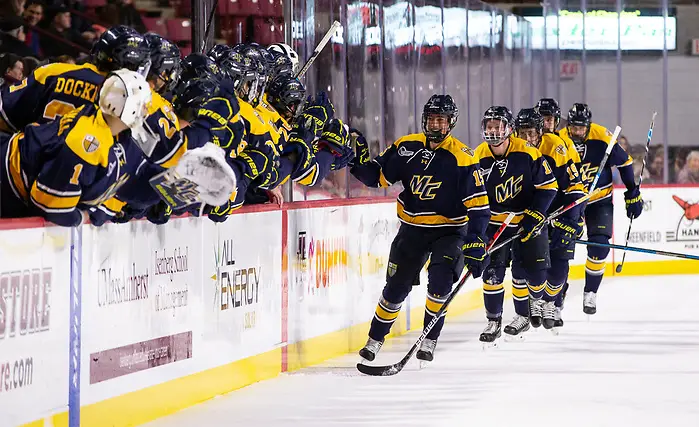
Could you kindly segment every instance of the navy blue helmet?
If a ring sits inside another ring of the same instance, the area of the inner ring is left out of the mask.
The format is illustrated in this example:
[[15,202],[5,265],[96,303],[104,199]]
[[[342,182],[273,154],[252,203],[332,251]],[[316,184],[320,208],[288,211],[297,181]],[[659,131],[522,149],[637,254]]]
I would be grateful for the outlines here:
[[155,79],[162,81],[162,86],[156,82],[155,86],[158,93],[163,93],[172,90],[179,79],[180,71],[181,54],[179,49],[175,44],[155,33],[150,32],[145,34],[150,50],[150,54],[151,64],[148,76],[149,81]]
[[[458,119],[459,109],[450,95],[438,95],[436,94],[431,96],[423,108],[422,119],[422,128],[428,142],[438,143],[445,139],[454,128]],[[436,130],[428,128],[428,119],[430,115],[442,115],[447,117],[448,121],[448,130],[446,133],[440,130]]]
[[146,75],[150,62],[150,51],[148,43],[142,35],[131,28],[123,25],[119,25],[110,29],[102,34],[91,50],[92,62],[101,72],[109,72],[124,68]]

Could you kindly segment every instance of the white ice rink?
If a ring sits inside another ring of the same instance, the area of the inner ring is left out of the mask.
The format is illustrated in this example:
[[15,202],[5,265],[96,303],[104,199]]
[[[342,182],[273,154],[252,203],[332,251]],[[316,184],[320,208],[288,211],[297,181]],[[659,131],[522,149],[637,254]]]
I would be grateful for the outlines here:
[[[355,370],[358,355],[350,355],[328,361],[323,365],[306,369],[253,385],[151,423],[149,427],[280,426],[381,426],[439,426],[576,427],[628,426],[699,427],[699,276],[672,276],[605,279],[598,296],[598,313],[588,322],[581,309],[581,281],[571,287],[564,312],[565,326],[558,337],[542,329],[529,331],[523,342],[500,342],[498,348],[483,350],[477,337],[485,325],[483,312],[448,319],[438,345],[435,361],[427,369],[419,370],[415,361],[394,377],[366,377]],[[416,332],[388,341],[376,362],[386,364],[398,361],[414,341]],[[512,318],[512,301],[507,300],[504,323]]]

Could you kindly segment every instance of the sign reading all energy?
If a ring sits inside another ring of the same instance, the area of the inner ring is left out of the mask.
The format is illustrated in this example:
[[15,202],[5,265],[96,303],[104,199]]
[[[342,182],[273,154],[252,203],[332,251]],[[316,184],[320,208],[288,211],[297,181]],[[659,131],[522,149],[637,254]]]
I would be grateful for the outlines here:
[[620,45],[621,50],[664,50],[664,33],[667,50],[676,50],[676,18],[668,15],[664,26],[662,16],[648,16],[638,10],[621,12],[620,16],[615,12],[599,10],[587,11],[583,25],[583,13],[578,11],[571,11],[561,10],[559,16],[551,15],[546,18],[546,28],[544,28],[544,16],[525,16],[524,18],[532,24],[532,36],[531,45],[533,49],[543,49],[544,43],[544,30],[546,31],[546,49],[583,50],[583,33],[585,49],[590,50],[615,50],[619,47],[618,28],[621,24]]

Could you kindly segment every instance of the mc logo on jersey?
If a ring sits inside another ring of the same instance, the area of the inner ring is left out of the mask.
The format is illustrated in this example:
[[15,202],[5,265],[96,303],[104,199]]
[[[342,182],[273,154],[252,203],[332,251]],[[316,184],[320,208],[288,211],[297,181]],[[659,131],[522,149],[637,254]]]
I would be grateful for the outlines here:
[[413,194],[417,196],[421,200],[430,200],[434,199],[436,195],[434,192],[437,189],[442,185],[442,182],[432,182],[433,176],[429,175],[414,175],[411,180],[410,186]]
[[523,175],[520,175],[517,177],[512,176],[504,182],[497,185],[495,189],[495,198],[498,203],[504,203],[506,200],[515,198],[521,191],[522,187]]
[[589,185],[593,181],[596,174],[599,169],[598,165],[593,167],[591,163],[586,163],[581,165],[580,169],[581,179],[584,183],[588,183]]

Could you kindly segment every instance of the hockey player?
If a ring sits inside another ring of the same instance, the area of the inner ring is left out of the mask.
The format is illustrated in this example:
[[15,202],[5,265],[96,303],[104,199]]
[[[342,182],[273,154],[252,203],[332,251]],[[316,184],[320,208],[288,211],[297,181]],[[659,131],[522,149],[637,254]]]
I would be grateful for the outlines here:
[[124,69],[115,72],[106,79],[99,93],[99,105],[88,104],[72,110],[57,120],[45,124],[27,126],[24,131],[0,140],[2,177],[1,199],[2,217],[21,217],[37,215],[60,226],[78,226],[83,220],[81,209],[96,206],[111,198],[126,181],[134,174],[137,167],[142,154],[136,144],[124,144],[117,142],[115,136],[125,130],[141,126],[146,116],[151,97],[151,91],[145,79],[138,73]]
[[[529,145],[538,149],[552,170],[558,184],[558,193],[548,209],[548,214],[579,199],[585,192],[576,164],[580,161],[576,150],[567,150],[565,141],[553,133],[544,133],[544,119],[534,108],[521,109],[515,120],[516,137],[526,140]],[[543,295],[543,307],[538,303],[533,309],[532,317],[537,317],[537,313],[543,311],[543,326],[550,330],[560,318],[560,313],[555,310],[555,302],[568,276],[569,262],[574,256],[575,240],[582,232],[582,226],[579,222],[582,208],[580,206],[569,210],[551,223],[549,229],[549,245],[551,265],[547,272],[545,291]],[[517,315],[512,323],[504,328],[504,332],[510,335],[517,335],[529,328],[526,303],[523,298],[515,295],[515,311]],[[513,274],[513,284],[515,290],[520,283],[520,293],[526,292],[526,280]]]
[[541,98],[537,103],[535,107],[536,111],[543,117],[543,123],[544,132],[558,134],[557,129],[560,123],[561,115],[561,110],[556,100],[551,98]]
[[98,93],[107,73],[122,68],[140,72],[145,76],[150,60],[150,53],[147,42],[143,36],[126,26],[118,26],[104,32],[92,49],[91,63],[80,65],[57,63],[49,64],[38,68],[20,83],[4,88],[0,94],[0,129],[10,133],[22,129],[31,123],[44,123],[56,119],[75,108],[97,102]]
[[[391,246],[385,285],[371,324],[368,341],[358,354],[367,361],[374,360],[425,262],[430,257],[424,324],[428,324],[443,305],[466,264],[474,277],[480,276],[485,258],[486,228],[490,213],[479,166],[470,149],[451,135],[458,118],[458,109],[450,95],[433,95],[424,106],[422,117],[423,133],[404,136],[395,142],[374,159],[370,159],[368,146],[358,140],[356,157],[351,168],[351,173],[368,187],[387,187],[400,180],[404,188],[397,200],[397,212],[401,226]],[[419,360],[431,361],[444,321],[443,316],[428,334],[416,356]]]
[[525,279],[518,287],[516,282],[512,294],[520,303],[518,315],[525,313],[523,306],[528,287],[530,309],[529,318],[532,325],[538,326],[542,323],[541,301],[546,289],[546,274],[551,265],[549,255],[548,230],[542,226],[547,211],[557,192],[558,187],[551,167],[536,148],[527,145],[526,141],[513,136],[515,121],[508,107],[492,106],[484,113],[482,124],[482,134],[484,142],[477,147],[476,156],[484,172],[485,182],[491,209],[490,225],[488,229],[488,238],[492,237],[509,213],[516,213],[510,227],[502,236],[506,239],[518,230],[522,237],[511,242],[511,249],[506,246],[490,255],[490,261],[483,275],[483,291],[488,324],[479,339],[484,342],[494,342],[501,334],[501,323],[504,295],[503,283],[506,269],[509,265],[511,251],[513,277]]
[[291,68],[290,72],[295,75],[298,71],[299,67],[299,59],[298,55],[289,45],[282,43],[274,43],[266,48],[271,52],[278,58],[281,56],[288,58]]
[[[616,167],[627,190],[624,194],[628,218],[636,218],[641,214],[643,205],[640,190],[635,181],[631,157],[621,146],[615,144],[600,176],[597,186],[601,191],[590,199],[584,211],[584,216],[588,241],[607,244],[612,236],[613,223],[612,184],[612,166]],[[567,127],[560,132],[562,138],[572,141],[582,160],[580,171],[583,183],[589,188],[599,170],[600,164],[612,136],[606,128],[591,121],[592,114],[587,104],[577,103],[569,110]],[[588,314],[596,314],[596,294],[602,281],[609,249],[595,246],[588,246],[585,274],[585,283],[583,303],[583,311]]]

